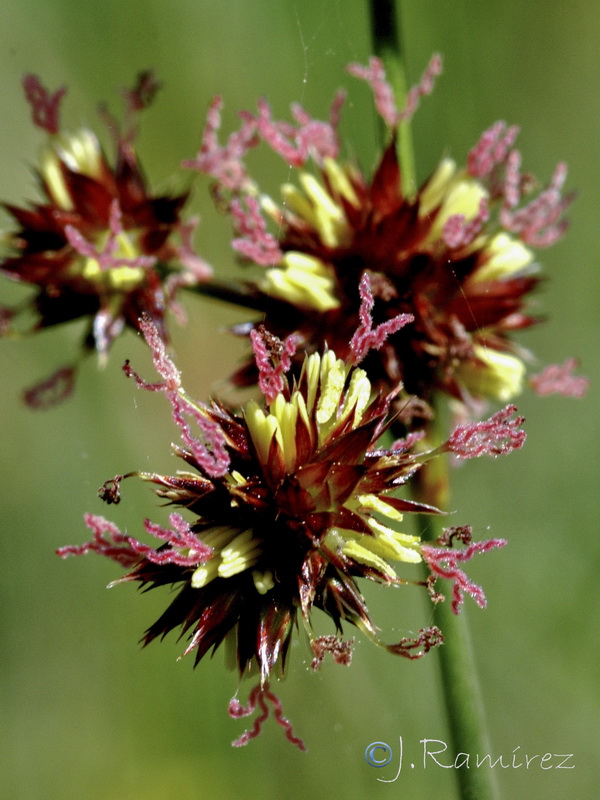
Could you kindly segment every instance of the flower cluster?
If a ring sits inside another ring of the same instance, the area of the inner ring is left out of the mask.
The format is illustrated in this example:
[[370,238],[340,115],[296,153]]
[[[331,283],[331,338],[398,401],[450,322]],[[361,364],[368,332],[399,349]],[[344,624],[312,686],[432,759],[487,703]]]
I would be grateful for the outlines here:
[[[196,663],[227,640],[234,651],[240,677],[257,674],[261,692],[269,692],[268,684],[274,672],[284,673],[292,635],[299,617],[313,648],[315,669],[329,651],[338,663],[350,663],[349,645],[335,636],[314,638],[310,617],[316,608],[330,617],[337,635],[349,622],[388,651],[414,659],[442,640],[439,630],[427,629],[414,639],[383,646],[357,581],[364,578],[386,585],[421,584],[433,591],[435,576],[453,579],[455,599],[465,590],[483,606],[483,592],[458,569],[443,566],[468,560],[474,553],[504,545],[503,539],[474,544],[459,553],[448,547],[426,547],[416,535],[398,529],[405,513],[438,513],[434,508],[397,496],[396,492],[436,453],[413,453],[416,436],[383,449],[378,442],[390,423],[391,398],[374,389],[363,369],[346,364],[330,350],[305,356],[300,373],[293,382],[285,372],[292,359],[294,342],[282,342],[265,331],[255,335],[255,348],[264,390],[264,402],[249,401],[237,414],[217,403],[207,406],[192,401],[183,391],[179,375],[152,321],[140,321],[162,381],[150,385],[126,364],[126,371],[141,387],[166,394],[185,444],[174,451],[188,466],[174,477],[142,472],[116,477],[102,487],[101,496],[111,503],[119,502],[121,480],[134,474],[157,485],[157,495],[195,516],[190,525],[177,513],[171,514],[171,530],[146,521],[145,530],[164,542],[157,550],[125,535],[101,517],[86,517],[94,539],[82,546],[60,548],[62,557],[96,551],[131,569],[119,582],[132,581],[151,586],[178,585],[180,589],[162,616],[145,632],[145,644],[179,627],[191,634],[185,653],[194,653]],[[513,410],[508,408],[502,417],[464,427],[441,448],[467,458],[487,452],[507,452],[522,445],[521,418],[510,420]],[[424,561],[431,567],[431,580],[423,582],[398,575],[398,567]],[[197,424],[199,435],[192,433],[191,422]],[[267,695],[258,695],[262,709]]]
[[[446,156],[415,194],[403,181],[396,148],[397,127],[413,113],[421,96],[430,93],[442,62],[434,56],[419,85],[411,91],[406,109],[398,111],[380,61],[372,58],[368,66],[350,65],[349,72],[368,82],[374,93],[376,108],[389,130],[389,141],[370,179],[353,164],[340,160],[337,130],[343,96],[337,95],[328,121],[317,122],[298,106],[291,107],[297,124],[275,121],[267,103],[261,100],[257,115],[242,113],[242,128],[222,147],[217,142],[220,103],[212,105],[201,154],[187,165],[215,178],[218,197],[229,196],[229,208],[237,233],[232,246],[247,260],[264,268],[264,276],[250,284],[249,293],[265,310],[260,322],[281,339],[293,333],[307,352],[318,352],[327,344],[343,359],[351,359],[350,341],[360,322],[363,278],[368,274],[375,298],[375,317],[381,324],[406,313],[414,316],[414,324],[368,355],[364,365],[375,384],[388,392],[403,384],[397,403],[407,427],[431,416],[431,399],[440,391],[468,405],[487,397],[504,403],[520,392],[524,381],[526,353],[513,341],[512,334],[536,323],[525,302],[539,281],[533,248],[550,246],[567,228],[563,214],[572,197],[561,193],[566,177],[566,166],[559,163],[547,187],[539,190],[532,176],[521,173],[521,154],[513,147],[519,129],[499,121],[485,132],[469,154],[463,168]],[[261,193],[242,161],[247,150],[262,141],[297,171],[295,181],[282,186],[282,205]],[[250,360],[234,377],[240,385],[256,381],[256,368]]]
[[[102,112],[115,136],[116,158],[111,162],[90,129],[71,135],[60,130],[59,111],[65,88],[50,94],[33,75],[23,81],[35,124],[50,136],[37,171],[43,200],[24,208],[5,204],[17,227],[5,238],[10,251],[0,264],[0,273],[36,288],[34,299],[21,308],[0,308],[0,334],[17,334],[21,311],[35,311],[33,331],[83,317],[89,321],[83,347],[105,360],[112,342],[127,325],[144,336],[160,380],[148,383],[126,361],[123,370],[140,388],[165,395],[182,440],[173,450],[185,466],[173,475],[135,471],[107,480],[98,493],[107,504],[120,503],[123,480],[136,477],[154,485],[156,494],[174,508],[165,526],[145,519],[142,536],[157,539],[158,546],[127,534],[102,516],[86,514],[91,541],[58,549],[62,557],[94,552],[114,560],[127,571],[113,583],[134,582],[145,588],[170,587],[174,592],[168,607],[143,635],[145,645],[178,629],[196,663],[223,646],[236,664],[239,680],[254,679],[246,707],[234,696],[228,708],[233,719],[259,714],[233,745],[244,745],[257,736],[271,711],[289,741],[304,750],[271,686],[286,670],[295,629],[307,637],[314,671],[330,656],[337,665],[351,664],[353,639],[342,639],[350,625],[389,653],[415,660],[443,642],[443,632],[432,625],[394,643],[384,643],[362,593],[363,580],[386,586],[419,586],[437,603],[445,600],[439,582],[449,580],[452,612],[459,613],[466,593],[483,608],[485,593],[464,571],[472,557],[506,545],[503,539],[475,542],[468,526],[448,528],[433,542],[404,527],[406,515],[441,515],[440,455],[464,459],[507,454],[524,445],[523,421],[510,401],[524,385],[526,356],[512,334],[534,324],[528,298],[539,281],[533,248],[550,246],[563,234],[570,195],[562,196],[567,169],[559,163],[546,188],[521,171],[521,157],[515,146],[517,128],[498,121],[484,133],[461,167],[446,157],[417,190],[407,184],[396,148],[400,129],[432,89],[442,63],[436,56],[399,110],[379,59],[348,67],[352,75],[367,82],[389,135],[371,177],[340,157],[339,124],[345,94],[336,94],[327,121],[316,120],[301,105],[292,106],[293,123],[275,120],[268,104],[260,100],[256,113],[242,112],[240,129],[219,143],[221,98],[212,101],[199,154],[183,166],[212,177],[215,198],[233,219],[235,251],[262,270],[261,278],[245,284],[220,284],[191,247],[194,222],[181,218],[188,194],[154,195],[148,188],[134,148],[138,115],[152,100],[158,86],[151,72],[142,73],[126,99],[124,123]],[[204,404],[189,397],[169,351],[166,310],[176,310],[175,291],[183,286],[262,311],[262,318],[235,329],[249,338],[253,352],[233,378],[240,385],[257,385],[257,395],[238,409],[216,400]],[[248,171],[245,154],[264,142],[297,173],[283,188],[281,204],[262,193]],[[577,362],[570,360],[531,379],[537,392],[583,396],[588,382],[572,374]],[[26,394],[30,406],[47,406],[64,398],[72,388],[75,367],[67,364]],[[430,424],[438,395],[452,398],[464,421],[440,444],[433,445]],[[484,399],[505,405],[485,421],[468,421]],[[312,617],[319,611],[329,620],[331,633],[315,636]]]
[[[143,313],[151,316],[166,338],[165,312],[173,303],[176,286],[207,280],[212,270],[191,250],[191,237],[195,221],[184,222],[180,216],[188,195],[153,195],[148,188],[134,148],[137,114],[150,103],[159,85],[150,72],[141,73],[134,88],[124,94],[127,106],[123,128],[103,111],[115,139],[116,155],[113,163],[106,156],[95,134],[86,127],[72,134],[60,130],[59,107],[65,88],[51,95],[33,74],[24,78],[24,90],[32,108],[34,123],[50,136],[42,152],[37,175],[43,199],[26,208],[3,204],[18,226],[4,238],[10,252],[0,263],[0,272],[17,281],[37,287],[33,299],[17,309],[3,309],[3,334],[13,333],[18,317],[32,310],[34,314],[33,331],[79,318],[91,321],[84,337],[84,350],[96,350],[102,360],[125,325],[138,329],[138,320]],[[60,400],[71,389],[74,367],[64,367],[25,396],[31,406],[44,406]]]

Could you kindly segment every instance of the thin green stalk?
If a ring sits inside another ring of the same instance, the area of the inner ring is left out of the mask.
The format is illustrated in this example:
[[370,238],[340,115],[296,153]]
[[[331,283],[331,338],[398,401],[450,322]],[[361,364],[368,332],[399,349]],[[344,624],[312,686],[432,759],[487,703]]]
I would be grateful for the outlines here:
[[[469,754],[471,766],[477,755],[482,756],[491,752],[485,721],[485,714],[465,611],[457,615],[452,612],[450,598],[439,604],[434,609],[433,622],[443,633],[445,641],[443,646],[437,649],[445,703],[454,752],[458,765],[466,759],[459,757],[460,752]],[[456,772],[462,800],[493,800],[498,797],[495,777],[490,769],[482,768],[478,769],[461,766]],[[440,518],[420,517],[421,530],[427,530],[427,539],[436,538],[441,532]]]
[[[396,13],[394,0],[370,0],[371,22],[375,54],[382,60],[386,73],[386,77],[392,88],[398,103],[407,96],[408,86],[400,27]],[[416,193],[416,175],[414,159],[414,152],[411,127],[409,122],[403,122],[398,126],[397,139],[397,152],[401,170],[403,191],[409,198]]]
[[[465,614],[457,616],[452,613],[450,601],[438,604],[434,614],[434,621],[444,634],[446,644],[438,650],[443,689],[455,754],[483,755],[490,752],[485,726],[483,707]],[[369,0],[375,53],[382,59],[388,80],[393,87],[398,105],[405,99],[408,90],[401,38],[394,0]],[[447,504],[448,479],[446,459],[439,458],[420,471],[419,498],[438,506]],[[462,800],[494,800],[497,796],[494,778],[490,770],[462,768],[456,770]],[[403,123],[398,132],[398,151],[404,191],[409,194],[416,190],[416,177],[411,133],[409,123]],[[436,539],[441,531],[431,518],[421,518],[423,529],[428,530],[427,539]],[[437,415],[431,432],[432,439],[446,439],[439,433],[443,423]]]

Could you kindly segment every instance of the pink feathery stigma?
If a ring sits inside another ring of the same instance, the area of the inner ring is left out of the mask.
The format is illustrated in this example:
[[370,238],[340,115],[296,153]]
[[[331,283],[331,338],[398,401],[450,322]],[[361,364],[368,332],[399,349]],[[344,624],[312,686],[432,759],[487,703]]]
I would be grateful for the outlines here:
[[244,732],[239,738],[232,742],[232,746],[237,747],[245,746],[253,739],[258,737],[262,731],[262,727],[269,715],[269,709],[266,702],[267,699],[273,706],[273,713],[276,721],[284,730],[287,740],[303,751],[307,750],[304,742],[294,734],[292,725],[288,719],[283,716],[283,710],[281,702],[274,693],[270,691],[268,683],[261,687],[260,683],[251,690],[248,700],[248,704],[245,708],[235,697],[230,701],[228,711],[230,717],[234,719],[250,716],[255,710],[258,703],[261,710],[260,714],[254,721],[252,728]]
[[28,389],[23,394],[23,399],[26,405],[33,409],[40,409],[45,410],[61,403],[68,398],[72,394],[74,387],[76,370],[74,366],[66,366],[58,369],[48,378]]
[[416,443],[424,439],[426,435],[425,430],[415,431],[410,433],[405,437],[394,441],[392,445],[392,451],[410,451]]
[[291,166],[302,167],[308,158],[308,150],[305,144],[301,144],[298,135],[302,128],[297,129],[291,123],[275,121],[272,117],[271,109],[266,100],[262,99],[258,103],[258,114],[255,120],[258,133],[265,142]]
[[[140,328],[152,352],[154,367],[164,381],[152,384],[145,381],[132,369],[127,360],[123,368],[126,375],[134,379],[138,387],[152,391],[163,391],[171,404],[173,419],[179,428],[183,440],[190,449],[199,466],[211,477],[221,477],[227,472],[230,461],[226,446],[224,433],[218,424],[210,418],[206,408],[189,400],[182,391],[180,373],[167,353],[165,344],[158,331],[157,327],[147,315],[142,315],[139,321]],[[202,433],[202,441],[193,435],[187,417],[191,417]]]
[[320,165],[326,157],[336,158],[339,153],[339,139],[337,131],[345,95],[342,90],[335,95],[330,111],[330,117],[328,122],[312,118],[300,104],[292,104],[292,114],[298,126],[285,121],[277,121],[273,119],[270,105],[262,98],[258,103],[258,114],[254,119],[259,136],[291,166],[302,167],[310,156]]
[[337,131],[340,119],[342,107],[346,97],[345,93],[341,90],[336,93],[330,111],[330,118],[328,122],[313,119],[299,104],[292,104],[292,114],[300,126],[294,134],[295,139],[298,144],[298,151],[306,157],[312,156],[318,164],[322,164],[325,158],[336,158],[339,154],[339,137]]
[[478,142],[469,153],[467,159],[467,171],[472,177],[483,178],[491,174],[495,167],[504,162],[519,133],[519,126],[508,126],[502,121],[498,121],[483,133]]
[[442,232],[442,238],[447,247],[454,249],[469,245],[478,235],[489,218],[489,211],[487,199],[484,196],[481,200],[478,212],[474,218],[468,222],[463,214],[459,214],[451,215],[444,224]]
[[154,368],[165,383],[149,384],[142,380],[138,375],[128,368],[125,373],[134,378],[140,388],[155,391],[177,392],[181,387],[181,374],[167,352],[165,343],[156,326],[149,316],[145,314],[139,318],[139,327],[151,351]]
[[474,458],[483,455],[503,455],[522,447],[526,438],[526,432],[519,427],[525,422],[524,417],[518,416],[511,418],[517,409],[514,405],[507,405],[504,409],[500,410],[487,420],[461,425],[455,428],[443,449],[456,455],[461,458]]
[[265,266],[272,266],[280,261],[283,255],[276,238],[266,230],[266,222],[261,213],[259,200],[248,194],[244,199],[246,208],[242,205],[242,200],[237,198],[232,199],[230,208],[237,231],[241,236],[232,241],[232,247],[246,257],[258,264]]
[[562,364],[549,365],[540,373],[531,377],[530,382],[536,394],[542,396],[550,394],[558,394],[565,396],[580,398],[586,395],[591,381],[586,377],[573,375],[573,371],[579,366],[576,358],[568,359]]
[[386,124],[390,127],[395,127],[398,121],[399,114],[396,105],[393,91],[390,85],[386,80],[386,75],[382,60],[376,57],[370,57],[368,66],[364,66],[357,63],[352,63],[347,66],[347,71],[353,76],[366,81],[373,92],[376,109]]
[[32,74],[28,74],[24,76],[22,84],[24,89],[26,98],[32,109],[33,122],[38,127],[53,135],[57,134],[59,129],[59,109],[61,101],[66,92],[66,87],[61,87],[53,95],[44,87],[37,76]]
[[518,235],[525,243],[535,247],[549,247],[563,236],[568,226],[567,221],[562,218],[563,213],[573,200],[575,194],[571,193],[563,197],[561,192],[567,176],[567,166],[562,162],[557,165],[549,185],[526,205],[518,209],[516,207],[520,199],[523,180],[520,176],[520,157],[517,151],[512,151],[507,161],[505,188],[505,201],[500,212],[500,223],[509,231]]
[[435,78],[441,74],[443,66],[440,54],[434,54],[431,59],[418,84],[410,89],[407,96],[405,107],[398,115],[398,122],[406,122],[410,120],[418,108],[421,98],[432,93],[435,85]]
[[250,332],[250,336],[256,364],[259,371],[259,387],[269,405],[284,388],[284,374],[291,368],[291,361],[296,351],[299,339],[297,335],[292,334],[282,340],[270,333],[262,325]]
[[400,314],[395,317],[380,324],[374,329],[371,313],[374,305],[374,301],[369,274],[365,271],[360,279],[359,290],[361,301],[359,312],[360,323],[350,342],[350,350],[352,354],[352,363],[357,364],[362,361],[371,349],[380,349],[389,335],[393,334],[409,323],[414,321],[414,316],[410,314]]
[[350,666],[352,659],[352,651],[354,640],[345,641],[334,635],[324,635],[311,640],[311,648],[314,654],[314,657],[311,663],[311,667],[315,672],[319,669],[327,653],[331,654],[336,664]]
[[239,130],[231,134],[226,144],[221,146],[218,140],[218,132],[221,126],[221,113],[223,102],[221,96],[216,96],[211,102],[208,112],[200,150],[195,159],[183,161],[182,167],[197,170],[216,179],[221,187],[233,192],[238,192],[248,188],[249,180],[243,159],[247,151],[258,144],[259,140],[256,134],[256,125],[254,119],[249,115],[244,113],[240,115],[242,119],[242,125]]
[[[125,567],[130,567],[139,560],[139,556],[131,549],[128,537],[120,532],[117,526],[99,515],[84,514],[85,525],[94,533],[91,541],[78,546],[65,546],[57,549],[56,553],[62,558],[83,555],[89,552],[94,552],[107,557],[119,563]],[[110,538],[104,537],[105,532]]]
[[[227,473],[230,463],[230,459],[226,446],[224,433],[219,425],[208,417],[205,410],[200,404],[196,405],[180,394],[167,395],[172,405],[173,418],[180,430],[183,441],[187,444],[199,466],[209,477],[221,477]],[[184,415],[190,416],[201,431],[203,442],[194,436]]]
[[98,250],[95,245],[90,242],[72,225],[65,225],[65,234],[70,245],[82,257],[95,259],[102,270],[115,269],[122,267],[129,267],[133,269],[146,269],[152,267],[156,262],[156,256],[139,256],[132,258],[114,257],[119,245],[118,237],[122,235],[123,231],[122,216],[119,201],[115,199],[110,205],[109,228],[109,235],[102,250]]
[[492,539],[487,541],[471,543],[464,550],[455,550],[444,547],[422,546],[421,551],[424,559],[434,576],[444,578],[453,581],[452,602],[452,612],[458,614],[464,600],[464,592],[468,593],[482,609],[487,603],[483,589],[472,581],[458,565],[468,561],[477,553],[484,553],[494,548],[504,547],[507,543],[505,539]]
[[387,645],[386,649],[393,654],[400,655],[411,660],[420,659],[434,647],[442,645],[444,641],[443,633],[436,626],[420,629],[418,636],[413,638],[409,637],[404,637],[397,644],[391,645]]
[[70,225],[66,225],[64,231],[69,243],[81,256],[96,260],[102,270],[117,269],[121,267],[138,268],[143,269],[152,267],[156,262],[156,257],[140,255],[134,258],[114,257],[119,245],[118,237],[123,234],[122,216],[118,201],[116,199],[111,202],[109,224],[109,236],[102,250],[98,250],[94,244],[85,239],[78,229]]
[[[56,551],[59,556],[65,558],[72,555],[83,555],[89,552],[95,552],[116,561],[126,567],[130,567],[142,557],[157,565],[174,564],[184,567],[194,567],[206,562],[212,555],[213,551],[192,533],[189,526],[179,514],[174,513],[168,518],[174,530],[167,529],[146,519],[144,525],[147,532],[168,543],[170,547],[162,547],[157,550],[120,531],[117,526],[100,516],[85,514],[85,524],[93,531],[93,540],[82,545],[61,547]],[[104,537],[107,532],[110,538]],[[183,548],[184,552],[177,548]]]
[[383,62],[378,57],[370,57],[368,66],[353,63],[347,66],[347,70],[350,74],[366,81],[373,92],[377,111],[388,126],[394,128],[401,122],[407,122],[414,114],[418,107],[421,97],[430,94],[433,90],[435,83],[435,79],[442,71],[442,60],[440,54],[434,54],[421,78],[420,82],[409,90],[404,109],[400,112],[397,108],[392,87],[387,81]]
[[520,201],[522,181],[521,174],[521,163],[522,159],[519,151],[513,150],[507,156],[505,167],[505,176],[503,189],[504,195],[504,214],[506,215],[509,209],[516,207]]
[[[144,527],[148,533],[168,543],[170,547],[166,548],[162,547],[157,550],[142,543],[132,537],[126,537],[127,542],[135,553],[158,565],[167,564],[174,564],[184,567],[194,567],[204,563],[213,555],[213,549],[205,544],[193,534],[188,524],[178,513],[173,513],[168,517],[173,530],[165,528],[147,519],[144,522]],[[182,548],[183,552],[177,548]]]

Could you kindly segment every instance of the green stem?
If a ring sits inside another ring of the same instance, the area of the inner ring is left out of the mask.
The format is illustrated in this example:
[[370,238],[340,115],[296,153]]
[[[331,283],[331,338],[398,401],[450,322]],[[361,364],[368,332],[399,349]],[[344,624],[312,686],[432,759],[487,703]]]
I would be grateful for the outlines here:
[[[434,622],[442,631],[445,637],[445,645],[439,649],[442,682],[455,756],[465,752],[473,757],[490,753],[484,721],[484,712],[465,615],[456,616],[452,613],[450,601],[438,604],[434,612]],[[393,88],[398,106],[405,100],[408,88],[400,32],[394,0],[369,0],[375,53],[383,60],[387,78]],[[417,490],[420,499],[435,505],[447,505],[447,463],[445,458],[435,458],[430,469],[429,465],[420,471],[421,480]],[[497,795],[494,779],[490,770],[463,768],[456,770],[462,800],[493,800]],[[409,123],[403,123],[398,132],[397,146],[404,192],[410,196],[416,191],[416,177],[411,133]],[[435,445],[447,437],[441,435],[442,422],[439,408],[430,435],[430,445]],[[428,531],[427,539],[436,539],[440,532],[438,519],[421,518],[423,528]]]
[[[402,43],[402,38],[394,0],[370,0],[370,13],[375,54],[382,60],[386,73],[386,77],[392,88],[399,104],[407,96],[408,87]],[[401,170],[403,191],[409,199],[416,193],[416,176],[412,132],[409,122],[403,122],[398,126],[397,139],[397,154]],[[382,131],[384,126],[382,121]]]
[[[493,800],[498,797],[495,777],[489,769],[473,769],[472,765],[477,755],[482,756],[491,752],[485,722],[485,714],[465,611],[458,615],[452,613],[450,597],[438,604],[434,608],[433,622],[443,633],[445,640],[443,646],[437,649],[447,715],[455,758],[462,752],[470,755],[471,768],[463,766],[455,770],[462,800]],[[442,528],[439,518],[421,517],[421,530],[428,529],[427,538],[437,538]],[[462,763],[463,759],[459,757],[457,763]]]

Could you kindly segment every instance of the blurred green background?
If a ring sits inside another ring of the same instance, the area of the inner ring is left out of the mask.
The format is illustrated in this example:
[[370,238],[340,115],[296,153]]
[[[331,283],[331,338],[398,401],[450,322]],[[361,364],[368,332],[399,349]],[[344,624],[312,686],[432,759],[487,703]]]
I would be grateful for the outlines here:
[[[420,738],[449,740],[438,688],[436,654],[415,664],[395,659],[359,639],[351,669],[328,664],[312,675],[304,640],[293,648],[289,677],[277,689],[309,753],[296,752],[271,722],[260,739],[239,751],[228,745],[245,727],[225,713],[237,680],[223,669],[221,653],[194,672],[173,637],[141,651],[136,640],[166,604],[165,593],[138,594],[132,586],[103,588],[121,572],[116,564],[92,557],[64,562],[54,556],[56,546],[84,541],[83,512],[104,513],[135,536],[145,516],[162,519],[149,488],[130,484],[118,509],[103,509],[95,489],[115,473],[137,468],[171,472],[176,467],[168,447],[175,434],[164,398],[138,392],[119,370],[126,356],[146,375],[151,374],[143,345],[130,334],[118,341],[102,374],[91,361],[84,366],[73,400],[45,414],[24,409],[18,394],[73,353],[81,330],[77,324],[24,341],[0,341],[2,515],[0,780],[5,797],[22,800],[82,797],[91,800],[198,798],[455,797],[454,772],[419,760]],[[528,444],[506,460],[472,463],[455,472],[454,523],[473,522],[477,536],[507,536],[510,546],[471,565],[471,576],[484,584],[490,605],[485,612],[466,602],[492,739],[492,753],[574,753],[573,770],[496,769],[502,798],[586,798],[596,795],[599,724],[597,487],[599,478],[598,345],[600,174],[600,7],[595,0],[561,3],[544,0],[509,0],[496,4],[467,0],[404,0],[402,13],[411,79],[416,80],[434,50],[444,54],[445,73],[416,116],[414,129],[420,179],[426,178],[444,152],[462,160],[483,129],[499,118],[522,126],[519,143],[526,168],[547,180],[559,159],[570,165],[569,187],[579,190],[568,237],[540,255],[550,279],[537,296],[549,322],[521,337],[545,365],[577,354],[594,385],[585,401],[523,396],[518,407],[527,416]],[[366,60],[371,51],[366,4],[363,0],[98,0],[94,4],[68,0],[2,0],[0,34],[2,113],[0,117],[1,198],[18,203],[34,196],[29,164],[35,163],[42,136],[32,128],[19,83],[24,72],[37,72],[51,89],[67,83],[64,125],[96,124],[96,102],[106,100],[119,111],[118,88],[130,85],[137,71],[152,66],[165,87],[143,119],[139,150],[153,187],[182,186],[170,178],[182,160],[196,154],[209,98],[220,92],[226,101],[225,126],[234,125],[236,111],[266,95],[281,119],[294,99],[319,117],[339,84],[351,89],[343,130],[345,143],[368,171],[373,163],[376,128],[368,90],[343,72],[348,60]],[[244,348],[221,330],[244,314],[187,297],[192,326],[172,331],[187,390],[202,398],[235,366]],[[404,590],[369,591],[374,614],[389,641],[430,622],[421,597]],[[197,241],[203,255],[223,272],[234,269],[227,222],[213,210],[203,185],[197,184],[194,205],[203,218]],[[369,742],[387,741],[396,752],[403,736],[406,768],[394,784],[395,761],[383,770],[370,767],[362,756]],[[5,280],[1,290],[4,304],[24,295]],[[271,161],[255,159],[256,172],[264,176]],[[273,191],[282,175],[273,175],[262,183]]]

